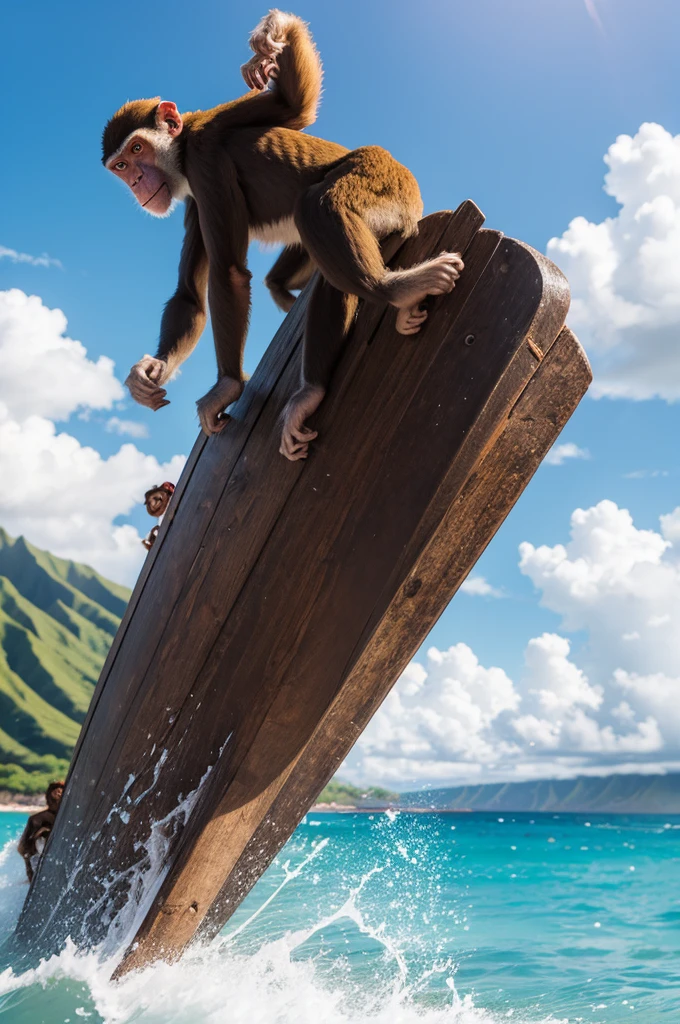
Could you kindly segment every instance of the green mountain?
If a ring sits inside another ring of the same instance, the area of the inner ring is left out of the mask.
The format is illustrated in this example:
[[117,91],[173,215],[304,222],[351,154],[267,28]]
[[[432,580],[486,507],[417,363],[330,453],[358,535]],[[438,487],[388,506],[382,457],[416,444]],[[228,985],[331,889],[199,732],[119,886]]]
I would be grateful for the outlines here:
[[443,789],[435,789],[400,794],[400,806],[420,809],[522,812],[647,813],[680,814],[680,773],[663,775],[633,774],[598,777],[580,777],[569,780],[549,780],[509,783],[499,783]]
[[14,540],[0,527],[0,790],[28,793],[42,792],[49,780],[64,775],[97,680],[131,593],[128,589],[104,579],[87,566],[64,560],[31,546],[23,537]]

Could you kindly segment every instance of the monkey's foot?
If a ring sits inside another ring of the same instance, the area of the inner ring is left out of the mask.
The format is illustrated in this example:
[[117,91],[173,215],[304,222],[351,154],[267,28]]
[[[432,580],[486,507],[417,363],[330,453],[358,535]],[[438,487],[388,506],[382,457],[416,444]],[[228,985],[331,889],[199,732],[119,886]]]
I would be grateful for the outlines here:
[[396,328],[399,333],[409,335],[417,333],[428,316],[428,311],[419,308],[427,296],[451,293],[465,265],[459,253],[443,252],[438,256],[415,267],[395,273],[393,287],[396,294],[391,301],[398,309]]
[[303,387],[290,398],[283,412],[283,426],[280,449],[280,453],[293,462],[308,457],[309,443],[318,437],[318,432],[312,430],[305,425],[305,420],[315,412],[321,403],[325,395],[325,390],[319,386],[303,385]]
[[225,414],[224,410],[241,396],[244,386],[243,382],[224,375],[204,397],[197,401],[197,410],[200,424],[204,432],[209,436],[220,432],[228,421],[229,417]]

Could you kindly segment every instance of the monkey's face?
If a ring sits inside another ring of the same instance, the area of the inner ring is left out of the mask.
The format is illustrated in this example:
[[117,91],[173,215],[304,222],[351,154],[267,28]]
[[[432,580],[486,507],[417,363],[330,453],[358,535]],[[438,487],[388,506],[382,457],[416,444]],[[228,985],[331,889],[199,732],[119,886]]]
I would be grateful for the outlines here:
[[155,128],[140,128],[130,134],[116,152],[106,161],[106,167],[128,186],[143,209],[155,216],[162,217],[171,212],[175,200],[185,198],[188,193],[188,184],[182,172],[179,156],[175,142],[183,127],[181,115],[174,103],[161,102],[157,110]]
[[63,787],[56,787],[52,789],[47,797],[47,803],[49,810],[55,814],[58,809],[63,795]]
[[162,488],[148,493],[145,498],[145,503],[148,513],[154,517],[160,517],[166,510],[170,500],[170,494]]

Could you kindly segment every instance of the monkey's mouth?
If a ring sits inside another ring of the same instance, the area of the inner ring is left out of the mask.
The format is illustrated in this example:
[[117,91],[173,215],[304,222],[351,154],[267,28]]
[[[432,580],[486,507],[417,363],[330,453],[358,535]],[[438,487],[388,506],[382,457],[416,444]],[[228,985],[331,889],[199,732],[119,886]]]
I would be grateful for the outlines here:
[[159,187],[153,194],[146,202],[141,205],[144,209],[159,193],[163,187],[168,188],[169,192],[169,187],[165,181]]

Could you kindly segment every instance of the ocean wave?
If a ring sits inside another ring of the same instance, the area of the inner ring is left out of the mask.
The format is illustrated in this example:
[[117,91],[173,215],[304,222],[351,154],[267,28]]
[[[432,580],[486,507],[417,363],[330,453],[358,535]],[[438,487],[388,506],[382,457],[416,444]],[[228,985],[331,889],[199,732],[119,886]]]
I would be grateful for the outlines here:
[[[461,997],[455,987],[455,965],[449,961],[438,962],[413,978],[398,946],[388,936],[384,927],[367,924],[356,903],[360,893],[379,868],[367,872],[340,907],[305,929],[293,930],[246,953],[238,948],[238,939],[251,926],[264,904],[237,928],[206,947],[192,949],[173,965],[161,961],[111,982],[111,975],[119,960],[120,950],[112,952],[110,947],[82,953],[69,939],[61,952],[43,960],[36,967],[22,971],[9,967],[0,973],[0,1024],[32,1024],[36,1021],[102,1024],[281,1024],[500,1024],[511,1016],[515,1024],[529,1023],[526,1017],[507,1011],[493,1013],[476,1006],[470,994]],[[320,956],[300,957],[299,950],[307,941],[337,923],[349,923],[382,947],[379,969],[360,982],[351,976],[346,960],[341,956],[330,962]],[[0,929],[8,935],[15,922],[26,891],[22,864],[12,840],[0,851]],[[327,844],[325,839],[293,870],[288,870],[267,904],[320,855]],[[446,997],[428,991],[428,984],[436,973],[445,984]],[[532,1024],[567,1024],[551,1016],[539,1015],[530,1019]]]
[[[158,963],[128,975],[114,983],[109,980],[115,961],[100,960],[96,953],[80,954],[70,941],[60,954],[41,962],[37,968],[16,975],[10,968],[0,975],[0,1021],[8,1020],[19,1006],[26,1020],[88,1019],[94,1024],[257,1024],[501,1024],[511,1013],[493,1014],[475,1006],[471,996],[458,996],[452,974],[447,980],[451,995],[447,1005],[436,1007],[418,1004],[419,980],[411,984],[401,981],[396,986],[368,988],[349,985],[344,978],[319,980],[314,960],[293,960],[288,936],[276,942],[264,944],[255,954],[241,956],[223,943],[185,955],[177,964]],[[559,1024],[556,1017],[532,1018],[532,1024]],[[49,1006],[53,1014],[44,1015]]]

